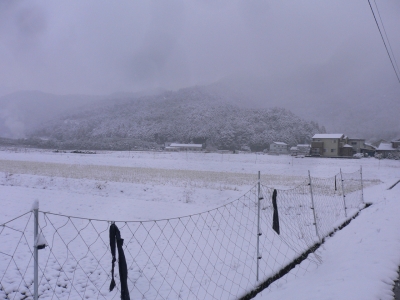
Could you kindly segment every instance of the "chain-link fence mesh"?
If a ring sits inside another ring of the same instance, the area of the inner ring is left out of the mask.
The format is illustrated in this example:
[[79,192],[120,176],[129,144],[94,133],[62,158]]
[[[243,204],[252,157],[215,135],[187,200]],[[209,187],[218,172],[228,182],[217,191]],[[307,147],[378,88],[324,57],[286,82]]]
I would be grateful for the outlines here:
[[[148,221],[117,221],[124,243],[123,247],[127,261],[129,293],[132,299],[236,299],[257,288],[264,281],[264,287],[273,288],[278,282],[299,276],[321,263],[321,258],[314,254],[312,249],[337,227],[362,207],[362,186],[360,172],[346,174],[342,173],[329,179],[312,178],[291,189],[274,189],[261,184],[253,186],[248,192],[238,199],[222,206],[202,213],[171,219]],[[99,220],[79,218],[46,212],[39,212],[39,232],[47,240],[47,247],[39,252],[39,299],[120,299],[119,275],[116,271],[117,288],[110,292],[109,287],[111,280],[111,255],[109,241],[109,228],[112,220]],[[33,218],[31,212],[0,226],[0,272],[0,299],[33,299]],[[279,214],[280,235],[272,229],[274,209],[271,201],[274,190],[276,190],[277,210]],[[260,231],[258,231],[258,205],[260,205]],[[259,238],[259,260],[257,252],[257,238]]]
[[330,178],[317,178],[311,177],[312,197],[313,195],[315,210],[315,215],[318,232],[320,238],[326,237],[335,227],[337,223],[341,224],[345,218],[345,208],[343,198],[340,176],[337,175]]
[[0,299],[32,299],[33,283],[33,244],[34,240],[33,235],[33,223],[32,225],[33,216],[30,211],[6,223],[0,225]]
[[[279,217],[280,232],[279,236],[272,228],[273,220],[273,207],[271,199],[275,189],[262,185],[261,188],[263,200],[261,202],[261,225],[262,234],[260,240],[260,249],[262,257],[260,260],[260,280],[264,281],[270,278],[277,278],[280,271],[297,259],[305,252],[318,242],[318,238],[315,229],[310,196],[310,189],[308,183],[305,182],[292,189],[282,190],[276,190],[277,209]],[[297,268],[290,273],[290,276],[296,277],[319,264],[320,258],[313,254],[309,256],[307,262],[297,265]]]
[[353,213],[354,215],[354,211],[358,211],[363,204],[363,193],[362,188],[363,182],[360,180],[362,175],[361,175],[360,171],[355,171],[357,172],[347,173],[341,172],[342,176],[343,188],[346,207],[350,214]]

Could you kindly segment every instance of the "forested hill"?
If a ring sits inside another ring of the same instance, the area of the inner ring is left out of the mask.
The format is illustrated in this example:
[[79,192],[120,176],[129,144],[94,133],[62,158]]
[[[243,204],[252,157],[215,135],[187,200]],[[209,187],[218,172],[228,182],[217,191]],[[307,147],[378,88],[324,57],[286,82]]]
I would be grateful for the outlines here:
[[289,111],[281,108],[263,109],[249,109],[233,106],[223,101],[219,97],[203,91],[199,88],[191,88],[173,92],[166,92],[156,96],[149,96],[132,99],[126,99],[115,104],[96,108],[78,114],[66,116],[52,122],[48,122],[41,128],[30,133],[30,139],[40,138],[47,141],[49,146],[61,148],[102,149],[132,149],[136,147],[150,146],[168,141],[186,143],[205,143],[209,146],[213,146],[219,149],[240,149],[244,146],[248,146],[253,150],[264,150],[272,141],[282,141],[292,145],[309,142],[313,134],[324,132],[324,128],[313,122],[301,119]]

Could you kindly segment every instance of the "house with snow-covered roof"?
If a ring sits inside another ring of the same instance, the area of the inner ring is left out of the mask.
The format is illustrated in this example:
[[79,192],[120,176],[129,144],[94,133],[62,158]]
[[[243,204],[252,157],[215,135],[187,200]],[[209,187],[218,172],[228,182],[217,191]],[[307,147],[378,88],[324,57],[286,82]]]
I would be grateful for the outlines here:
[[400,140],[394,140],[389,143],[383,142],[382,141],[376,149],[376,153],[381,155],[381,157],[385,158],[390,156],[390,155],[394,156],[392,155],[398,156],[400,152]]
[[361,149],[361,153],[365,154],[363,155],[373,156],[375,155],[376,149],[377,147],[369,143],[364,143],[364,147],[362,148]]
[[167,151],[200,151],[203,149],[203,145],[201,144],[190,144],[172,143],[166,143],[164,149]]
[[341,133],[337,134],[316,134],[312,137],[311,150],[311,156],[335,157],[351,157],[353,154],[353,147],[348,144],[348,137]]
[[286,143],[282,142],[274,142],[270,144],[270,153],[273,154],[288,154],[288,145]]

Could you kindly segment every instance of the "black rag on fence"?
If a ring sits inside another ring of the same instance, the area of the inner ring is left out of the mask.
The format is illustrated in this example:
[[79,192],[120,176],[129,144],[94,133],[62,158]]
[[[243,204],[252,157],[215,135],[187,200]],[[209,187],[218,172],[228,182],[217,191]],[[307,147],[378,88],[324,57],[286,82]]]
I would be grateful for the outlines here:
[[275,230],[277,234],[280,234],[279,219],[278,213],[277,200],[277,191],[278,190],[274,189],[272,197],[273,209],[273,227],[272,225],[273,230]]
[[120,232],[117,226],[113,222],[110,227],[109,233],[110,237],[110,246],[112,257],[112,280],[110,286],[110,291],[112,291],[116,285],[114,279],[114,268],[116,260],[116,251],[115,246],[117,243],[118,255],[118,259],[119,271],[121,287],[121,300],[130,300],[129,292],[127,283],[128,273],[126,260],[123,249],[123,241],[124,241],[121,237]]

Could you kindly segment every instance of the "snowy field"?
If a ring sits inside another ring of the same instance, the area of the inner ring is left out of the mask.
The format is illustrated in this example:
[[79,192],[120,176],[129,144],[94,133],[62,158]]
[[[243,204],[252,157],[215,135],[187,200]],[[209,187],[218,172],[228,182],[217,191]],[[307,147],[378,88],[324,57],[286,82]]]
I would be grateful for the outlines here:
[[[86,226],[83,220],[52,215],[57,214],[91,219],[89,226],[107,234],[100,220],[114,221],[123,226],[121,232],[133,232],[128,236],[144,240],[151,229],[147,224],[163,226],[165,248],[154,250],[154,244],[143,244],[143,251],[131,254],[138,263],[150,259],[153,265],[147,272],[155,272],[157,265],[149,252],[173,262],[175,252],[183,258],[189,253],[194,258],[199,244],[205,246],[197,261],[204,270],[189,264],[185,268],[185,280],[190,277],[191,287],[169,293],[168,299],[210,298],[231,299],[234,287],[238,280],[237,274],[244,274],[247,281],[244,285],[248,290],[254,280],[254,260],[229,251],[230,242],[254,245],[254,236],[248,237],[256,229],[253,216],[256,212],[254,202],[257,192],[257,171],[261,172],[262,189],[268,196],[263,200],[264,222],[271,223],[268,187],[283,190],[289,195],[292,189],[308,181],[308,169],[313,178],[334,178],[341,168],[344,173],[357,172],[362,166],[365,183],[364,201],[373,203],[346,227],[329,238],[304,267],[300,266],[303,271],[279,281],[275,286],[258,295],[257,299],[293,299],[295,294],[297,299],[393,299],[391,291],[400,259],[399,213],[400,185],[388,191],[388,187],[400,179],[400,162],[391,160],[301,158],[248,154],[117,152],[106,152],[95,154],[77,154],[21,149],[3,149],[0,153],[0,201],[2,208],[0,223],[6,222],[30,210],[33,202],[38,199],[41,211],[53,214],[43,214],[40,224],[47,230],[46,238],[56,252],[55,241],[66,221],[69,226]],[[153,283],[146,289],[141,270],[131,264],[130,272],[140,292],[150,299],[156,299],[163,291],[153,291],[154,287],[182,285],[178,269],[157,270],[164,278],[151,277],[145,279]],[[301,237],[303,244],[291,244],[294,235],[300,238],[308,229],[294,228],[291,235],[282,234],[284,241],[282,245],[288,249],[278,262],[285,263],[294,258],[297,252],[290,252],[298,246],[300,250],[319,239],[315,236]],[[220,226],[215,215],[207,211],[216,211],[219,219],[227,219],[231,225],[238,217],[231,212],[246,212],[246,226],[223,228],[224,235],[215,234],[204,237],[200,232],[206,232],[205,226]],[[101,257],[105,270],[90,270],[101,280],[109,270],[111,263],[104,241],[97,247],[88,246],[91,253],[100,252],[96,257]],[[214,268],[214,263],[221,272],[228,267],[228,277],[213,276],[216,282],[209,284],[195,276],[208,268]],[[180,226],[183,233],[190,232],[194,238],[178,240],[176,244],[189,249],[180,254],[181,249],[170,249],[173,239],[178,238]],[[46,279],[62,288],[69,280],[53,270]],[[266,262],[275,250],[263,242],[261,251]],[[231,232],[224,248],[216,251],[212,241],[224,240],[227,232]],[[91,299],[97,291],[87,283],[80,288],[85,289],[85,298]],[[231,255],[229,267],[220,263],[217,256],[222,253]],[[47,264],[59,265],[46,249],[40,251],[40,255],[47,256]],[[63,299],[62,291],[48,290],[48,298]],[[76,233],[68,228],[63,236],[64,242],[69,238],[72,244]],[[270,275],[266,265],[261,264],[260,278],[264,278]],[[179,218],[175,221],[151,223],[150,220]],[[107,277],[101,290],[105,298],[109,281]],[[272,232],[264,232],[263,239],[274,239]],[[303,213],[292,209],[293,215],[287,214],[288,219]],[[19,225],[29,224],[26,230],[31,231],[31,221],[26,220]],[[0,251],[8,252],[7,246],[1,245]],[[42,284],[41,294],[46,295],[45,285]],[[293,193],[297,195],[306,194],[307,190]],[[82,260],[81,264],[90,266],[90,262]],[[309,218],[303,224],[310,224],[314,221]],[[119,223],[117,221],[137,221],[132,223]],[[282,227],[287,222],[282,214]],[[32,276],[27,274],[27,286]],[[88,242],[94,237],[85,236]],[[81,295],[78,287],[75,293]],[[99,241],[94,238],[93,245]]]

